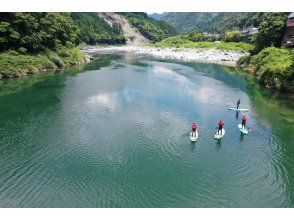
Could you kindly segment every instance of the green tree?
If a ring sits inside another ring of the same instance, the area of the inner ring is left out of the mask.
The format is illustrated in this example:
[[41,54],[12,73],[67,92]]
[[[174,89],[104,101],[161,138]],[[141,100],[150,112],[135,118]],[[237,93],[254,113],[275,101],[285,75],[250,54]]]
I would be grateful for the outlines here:
[[77,39],[78,29],[74,24],[68,13],[44,13],[46,12],[38,13],[12,13],[0,13],[0,51],[3,51],[11,49],[25,48],[30,52],[36,52],[44,50],[46,48],[55,49],[63,45],[65,46],[74,45]]
[[204,39],[204,37],[202,33],[194,32],[192,32],[188,34],[188,39],[194,42],[196,42],[203,41]]
[[226,42],[241,42],[243,38],[243,36],[239,30],[235,30],[233,31],[229,31],[224,34],[223,39]]
[[264,48],[271,46],[280,47],[283,36],[285,29],[286,20],[289,13],[264,13],[262,20],[262,21],[259,27],[259,31],[254,39],[255,48],[255,52],[258,52]]

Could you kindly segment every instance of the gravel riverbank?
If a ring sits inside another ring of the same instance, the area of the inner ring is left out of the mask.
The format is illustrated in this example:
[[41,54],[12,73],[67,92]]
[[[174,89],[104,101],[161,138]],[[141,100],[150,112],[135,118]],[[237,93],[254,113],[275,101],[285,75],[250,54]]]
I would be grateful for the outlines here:
[[186,61],[195,61],[199,62],[220,64],[230,66],[235,66],[238,59],[243,56],[250,53],[244,52],[232,51],[218,50],[210,48],[201,48],[197,49],[185,48],[163,48],[144,46],[109,46],[105,47],[93,46],[89,46],[82,49],[88,54],[99,53],[103,54],[118,53],[122,53],[126,52],[141,55],[145,55],[157,58],[168,59],[174,59]]

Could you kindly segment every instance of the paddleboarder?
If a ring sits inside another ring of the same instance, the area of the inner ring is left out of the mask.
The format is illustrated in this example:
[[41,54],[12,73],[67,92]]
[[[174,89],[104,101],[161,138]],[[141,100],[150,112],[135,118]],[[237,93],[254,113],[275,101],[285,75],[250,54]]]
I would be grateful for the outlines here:
[[242,120],[242,128],[245,128],[246,123],[247,119],[245,115],[243,115]]
[[220,130],[221,132],[221,136],[222,134],[222,130],[224,123],[221,119],[218,123],[218,135]]
[[237,104],[237,109],[239,109],[240,101],[240,99],[238,99]]
[[195,122],[194,121],[191,127],[192,129],[192,134],[193,132],[196,136],[196,132],[197,126]]

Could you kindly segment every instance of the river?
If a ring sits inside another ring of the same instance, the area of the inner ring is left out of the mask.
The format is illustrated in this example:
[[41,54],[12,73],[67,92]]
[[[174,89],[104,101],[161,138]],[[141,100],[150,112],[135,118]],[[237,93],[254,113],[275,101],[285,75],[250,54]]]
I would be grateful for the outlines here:
[[[153,59],[126,54],[122,55],[104,55],[93,62],[84,66],[67,69],[62,72],[38,74],[28,77],[0,81],[0,207],[294,207],[294,143],[293,139],[294,125],[293,97],[277,97],[258,86],[236,68],[212,64],[190,63]],[[241,101],[241,107],[251,109],[247,116],[251,132],[243,137],[237,127],[242,117],[227,108],[235,105],[239,97]],[[218,120],[224,120],[226,133],[220,143],[213,138]],[[197,122],[199,129],[199,137],[196,143],[191,143],[187,135],[193,121]]]

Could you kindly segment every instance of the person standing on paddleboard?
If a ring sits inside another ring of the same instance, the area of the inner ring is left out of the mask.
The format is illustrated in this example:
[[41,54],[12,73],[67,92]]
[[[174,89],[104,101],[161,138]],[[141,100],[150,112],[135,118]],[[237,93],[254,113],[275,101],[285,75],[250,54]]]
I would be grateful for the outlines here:
[[237,104],[237,109],[239,109],[240,101],[240,99],[238,99]]
[[191,129],[192,127],[192,133],[196,133],[197,126],[195,122],[193,122]]
[[246,123],[247,119],[245,115],[243,115],[242,120],[242,128],[245,128]]
[[221,119],[218,123],[218,135],[220,130],[221,132],[221,136],[222,134],[222,129],[224,124],[222,120]]

